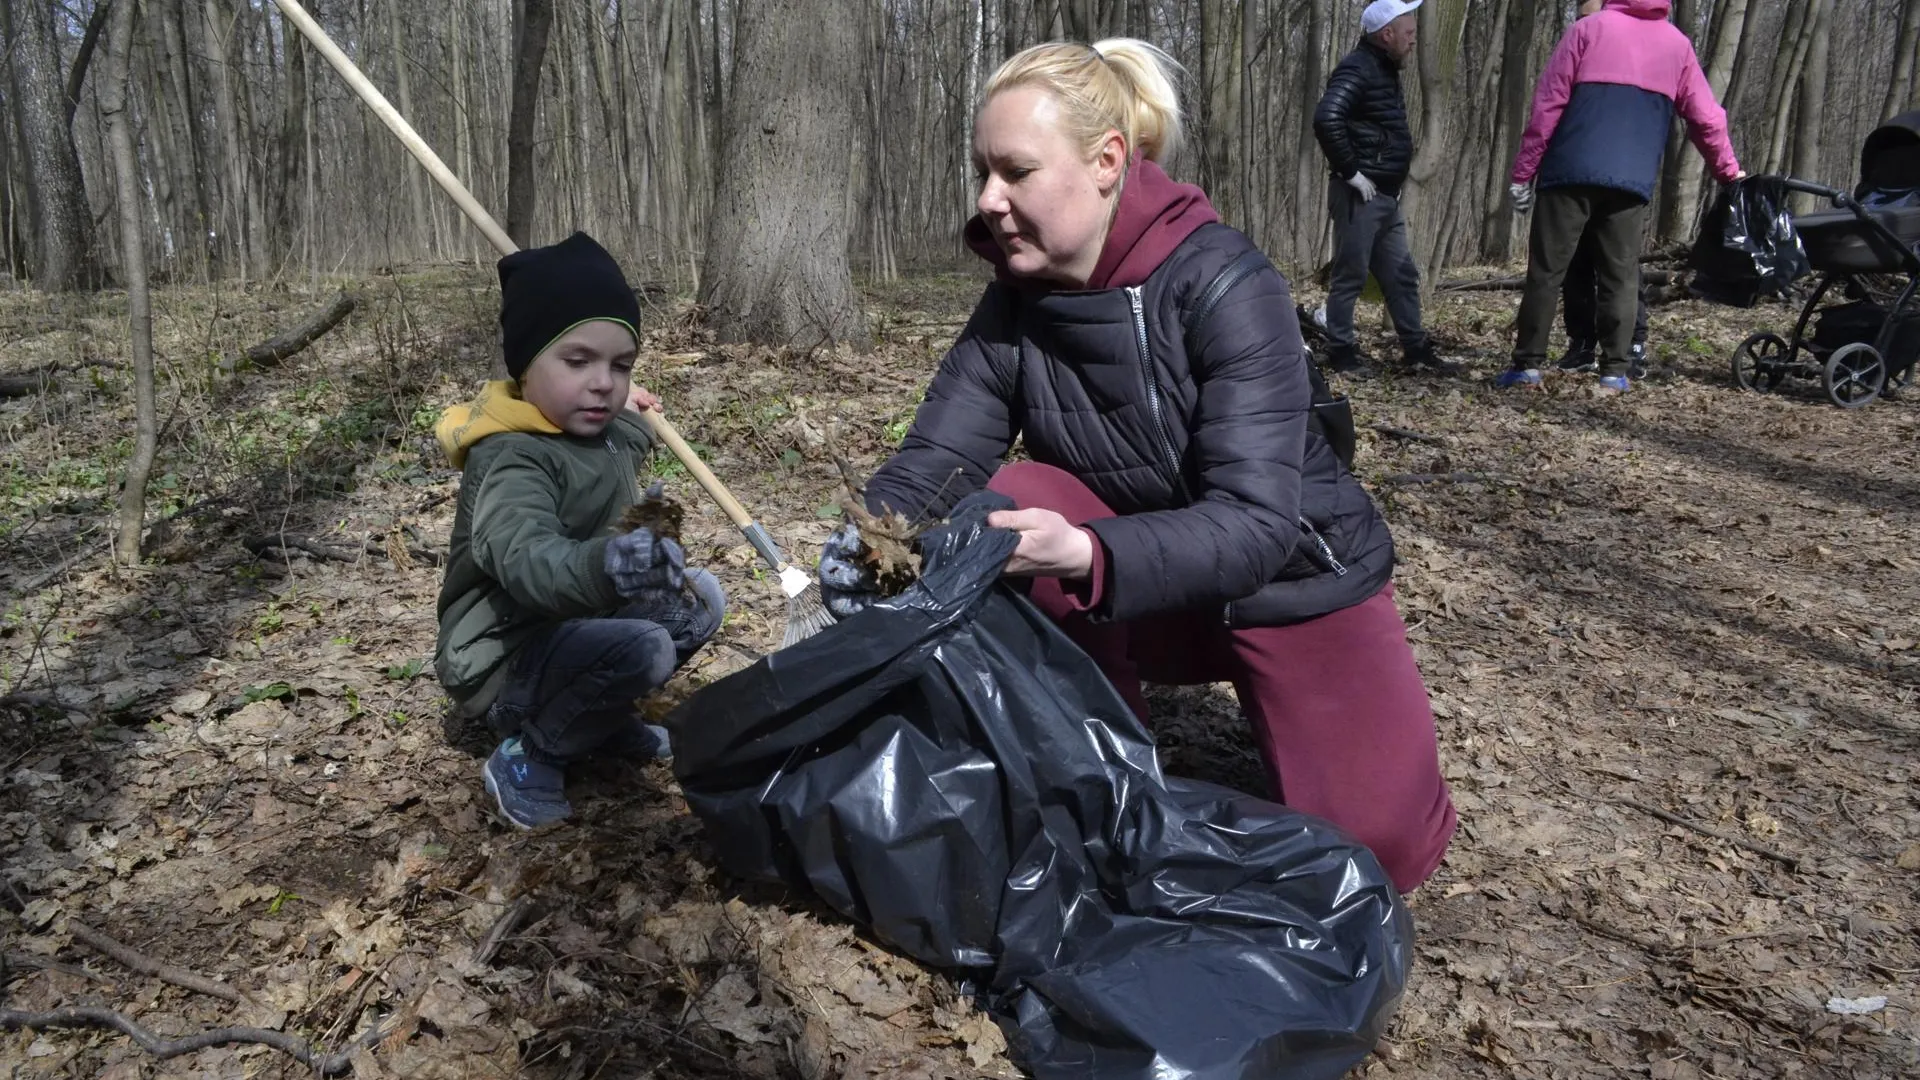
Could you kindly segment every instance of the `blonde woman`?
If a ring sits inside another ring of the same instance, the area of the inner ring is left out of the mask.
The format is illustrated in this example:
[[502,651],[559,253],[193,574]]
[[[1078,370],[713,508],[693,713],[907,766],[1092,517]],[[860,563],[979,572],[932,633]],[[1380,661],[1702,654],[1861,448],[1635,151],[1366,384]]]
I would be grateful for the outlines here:
[[[1243,234],[1222,224],[1201,189],[1172,181],[1160,166],[1182,137],[1173,63],[1162,51],[1134,39],[1035,46],[1006,61],[984,89],[972,150],[981,188],[965,239],[998,273],[936,375],[898,453],[878,470],[867,488],[868,503],[916,517],[943,515],[958,499],[988,486],[1015,504],[988,521],[1021,534],[1005,572],[1031,580],[1031,599],[1090,654],[1143,719],[1142,680],[1172,684],[1231,681],[1263,756],[1275,797],[1335,822],[1372,847],[1400,888],[1413,889],[1437,867],[1454,827],[1427,696],[1391,595],[1392,544],[1383,520],[1311,421],[1308,365],[1287,284]],[[872,600],[872,585],[856,559],[858,532],[848,524],[830,541],[819,572],[831,608],[844,617]],[[1002,466],[1016,435],[1031,460]]]

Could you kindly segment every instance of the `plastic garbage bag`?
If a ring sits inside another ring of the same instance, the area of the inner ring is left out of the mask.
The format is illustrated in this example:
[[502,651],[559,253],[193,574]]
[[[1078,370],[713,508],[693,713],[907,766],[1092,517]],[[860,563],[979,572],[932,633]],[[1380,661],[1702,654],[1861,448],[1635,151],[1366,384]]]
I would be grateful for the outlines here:
[[1787,192],[1777,177],[1750,177],[1724,187],[1704,221],[1693,248],[1690,263],[1694,273],[1690,286],[1694,295],[1718,304],[1747,308],[1766,297],[1785,296],[1791,283],[1810,272],[1810,265],[1788,209]]
[[970,982],[1007,1033],[1013,1057],[1038,1078],[1236,1080],[1337,1078],[1371,1049],[1402,995],[1411,959],[1411,919],[1372,853],[1322,820],[1216,786],[1161,776],[1151,737],[1091,660],[999,575],[1017,539],[983,524],[987,511],[1011,505],[986,493],[964,500],[951,521],[922,537],[923,578],[908,591],[696,692],[669,717],[681,787],[728,872],[807,890],[896,950]]

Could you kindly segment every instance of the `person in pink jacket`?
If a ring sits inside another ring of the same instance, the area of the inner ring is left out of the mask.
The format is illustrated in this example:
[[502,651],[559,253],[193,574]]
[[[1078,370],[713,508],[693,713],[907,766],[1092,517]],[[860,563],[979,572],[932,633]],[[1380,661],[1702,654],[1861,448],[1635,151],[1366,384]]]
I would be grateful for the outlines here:
[[1531,112],[1511,174],[1511,194],[1517,210],[1532,213],[1529,262],[1511,368],[1496,379],[1499,387],[1539,386],[1557,299],[1569,264],[1586,232],[1597,256],[1598,329],[1603,354],[1601,386],[1607,392],[1627,391],[1640,249],[1647,208],[1657,184],[1669,131],[1676,111],[1717,179],[1728,184],[1744,175],[1730,142],[1725,111],[1714,98],[1688,37],[1668,21],[1672,0],[1607,0],[1600,11],[1575,22],[1557,46],[1537,86]]

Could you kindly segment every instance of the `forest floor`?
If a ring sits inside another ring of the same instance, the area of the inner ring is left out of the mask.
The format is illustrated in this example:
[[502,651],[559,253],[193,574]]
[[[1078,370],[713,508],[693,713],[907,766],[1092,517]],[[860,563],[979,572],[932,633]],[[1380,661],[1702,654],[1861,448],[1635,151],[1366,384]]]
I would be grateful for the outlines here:
[[[273,1027],[335,1049],[384,1016],[385,1041],[355,1052],[356,1077],[1012,1077],[998,1032],[940,977],[894,957],[802,900],[744,886],[718,871],[665,765],[595,765],[573,784],[574,822],[529,836],[492,820],[478,777],[486,737],[448,724],[431,665],[435,600],[458,481],[431,441],[432,418],[484,378],[494,347],[491,272],[424,268],[355,281],[366,302],[346,325],[276,370],[226,374],[219,362],[324,304],[326,291],[168,289],[155,298],[165,440],[152,505],[173,515],[138,570],[114,569],[105,544],[133,425],[122,298],[0,294],[0,377],[60,364],[48,391],[0,402],[0,910],[7,1009],[108,1004],[168,1037],[232,1023]],[[1463,823],[1444,867],[1411,901],[1419,933],[1414,981],[1384,1044],[1357,1072],[1368,1077],[1897,1077],[1920,1067],[1920,470],[1920,406],[1908,399],[1843,413],[1812,392],[1759,397],[1728,386],[1726,355],[1749,330],[1790,326],[1785,308],[1738,312],[1679,302],[1654,312],[1655,374],[1622,399],[1595,398],[1590,377],[1553,377],[1542,394],[1491,391],[1510,332],[1514,294],[1444,294],[1432,311],[1442,349],[1473,364],[1471,377],[1355,379],[1362,475],[1390,518],[1399,547],[1398,597],[1434,699],[1444,767]],[[716,346],[688,327],[685,304],[657,300],[639,375],[798,563],[815,557],[838,480],[820,442],[827,423],[856,465],[869,469],[899,439],[925,381],[977,294],[978,279],[944,276],[868,290],[881,346],[869,356]],[[776,644],[785,604],[737,534],[670,460],[656,466],[686,505],[691,560],[718,566],[735,606],[720,636],[684,674],[689,686],[736,670]],[[0,1061],[18,1077],[310,1076],[265,1047],[212,1048],[157,1064],[118,1032],[0,1033]],[[1224,687],[1157,691],[1155,727],[1168,773],[1257,786],[1257,759]],[[238,1004],[144,975],[80,941],[74,922],[238,990]]]

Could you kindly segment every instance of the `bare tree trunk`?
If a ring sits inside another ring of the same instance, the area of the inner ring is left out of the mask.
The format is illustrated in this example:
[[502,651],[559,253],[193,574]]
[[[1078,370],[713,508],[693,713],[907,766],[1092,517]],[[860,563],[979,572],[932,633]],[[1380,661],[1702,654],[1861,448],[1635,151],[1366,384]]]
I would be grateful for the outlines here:
[[127,99],[131,51],[137,8],[133,0],[120,0],[114,5],[101,84],[97,90],[101,117],[107,127],[120,212],[123,271],[128,293],[131,361],[134,373],[136,404],[136,440],[121,494],[115,549],[119,559],[129,564],[138,562],[144,523],[145,494],[156,453],[157,431],[154,372],[141,186],[138,179],[131,117]]
[[101,0],[96,5],[89,19],[66,82],[66,121],[70,127],[79,102],[87,72],[101,33],[107,22],[114,0]]
[[[1659,235],[1666,240],[1685,240],[1692,236],[1700,208],[1701,192],[1704,182],[1705,160],[1699,153],[1689,151],[1683,141],[1671,148],[1663,194]],[[1717,100],[1727,104],[1733,75],[1737,67],[1747,21],[1748,0],[1720,0],[1714,19],[1711,48],[1705,66],[1706,79]]]
[[64,82],[52,27],[53,4],[31,1],[0,3],[0,32],[11,76],[8,95],[35,238],[31,261],[36,285],[51,292],[98,288],[103,278],[78,156],[67,120]]
[[[745,18],[717,170],[719,185],[711,211],[701,299],[722,339],[808,347],[830,342],[866,343],[865,317],[852,281],[848,255],[859,184],[847,181],[858,124],[860,64],[867,0],[761,0]],[[838,188],[843,198],[824,196]]]
[[1778,74],[1770,89],[1767,116],[1772,119],[1771,136],[1768,143],[1766,157],[1768,171],[1787,169],[1792,102],[1799,83],[1808,45],[1806,32],[1810,2],[1790,6],[1785,27],[1780,39],[1774,67]]
[[[387,6],[388,27],[393,61],[395,68],[398,107],[403,117],[416,118],[412,92],[407,49],[403,41],[399,12],[402,4],[390,2]],[[422,250],[431,232],[425,188],[424,169],[411,162],[403,162],[410,214],[411,241],[407,249],[416,252]]]
[[1883,120],[1889,119],[1911,107],[1920,107],[1920,102],[1911,98],[1915,86],[1916,58],[1920,51],[1920,0],[1905,0],[1899,32],[1894,50],[1894,64],[1879,118]]
[[510,237],[521,247],[528,246],[536,200],[534,173],[534,134],[541,75],[553,13],[552,0],[519,0],[512,82],[512,92],[507,141],[507,216],[504,225]]
[[1823,174],[1822,153],[1828,91],[1831,16],[1834,0],[1809,0],[1805,65],[1801,76],[1793,142],[1792,171],[1803,178],[1818,180]]

